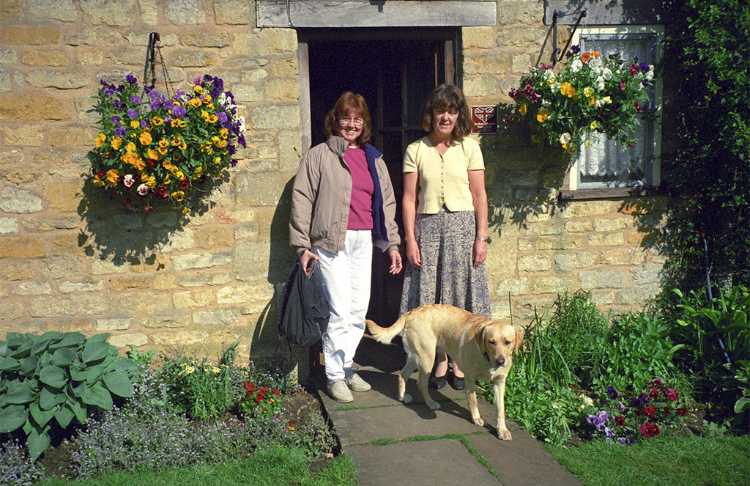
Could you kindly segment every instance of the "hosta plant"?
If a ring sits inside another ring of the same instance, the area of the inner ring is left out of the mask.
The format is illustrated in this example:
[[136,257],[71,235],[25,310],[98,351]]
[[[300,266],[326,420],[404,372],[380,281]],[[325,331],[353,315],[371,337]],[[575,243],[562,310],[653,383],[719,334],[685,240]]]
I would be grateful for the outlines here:
[[103,334],[87,338],[81,333],[49,332],[41,335],[8,333],[5,343],[0,341],[0,434],[10,433],[22,429],[31,460],[35,460],[49,447],[51,440],[50,433],[55,422],[62,430],[69,428],[75,421],[81,424],[85,423],[89,414],[96,410],[110,410],[113,405],[113,396],[128,398],[133,393],[130,372],[136,367],[130,359],[118,356],[116,349],[106,342],[107,335]]

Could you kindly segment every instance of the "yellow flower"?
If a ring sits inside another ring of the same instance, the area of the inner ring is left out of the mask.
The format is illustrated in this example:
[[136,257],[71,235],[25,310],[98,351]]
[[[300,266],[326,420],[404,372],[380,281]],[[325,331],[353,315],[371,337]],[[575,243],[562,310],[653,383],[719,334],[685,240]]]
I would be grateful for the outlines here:
[[206,104],[210,104],[212,101],[212,96],[209,94],[205,94],[203,97],[203,102]]
[[519,105],[518,110],[521,115],[526,115],[528,110],[527,107],[528,106],[524,103],[523,103]]
[[192,179],[195,180],[199,179],[203,174],[203,170],[204,170],[202,165],[200,165],[194,170],[193,174]]
[[565,143],[563,144],[561,144],[563,150],[567,152],[569,149],[569,144]]
[[136,120],[131,120],[130,125],[131,128],[136,129],[140,127],[140,123]]
[[182,214],[184,215],[188,215],[190,213],[190,209],[188,207],[184,207],[182,210]]
[[186,143],[184,141],[180,141],[180,144],[178,146],[179,149],[185,151],[187,147]]
[[589,98],[589,97],[593,96],[594,92],[594,89],[588,86],[584,88],[583,92],[585,97]]
[[163,178],[162,182],[164,185],[168,185],[171,181],[171,178],[169,174],[168,174]]
[[140,134],[139,139],[140,143],[145,146],[149,145],[151,144],[153,140],[151,135],[149,131],[145,131]]
[[163,118],[162,118],[158,116],[154,116],[153,118],[152,116],[151,122],[153,126],[159,126],[163,125],[164,121]]
[[156,187],[156,180],[155,176],[151,175],[141,180],[150,188],[152,188]]
[[163,138],[157,142],[157,145],[161,148],[165,148],[169,146],[169,142],[167,139]]
[[199,85],[195,85],[194,88],[194,92],[197,94],[202,94],[203,92],[203,88]]
[[123,140],[119,137],[116,136],[112,138],[111,143],[112,148],[116,150],[119,150],[122,144]]
[[593,96],[589,98],[589,106],[595,107],[597,102],[597,98],[594,96]]
[[598,123],[595,119],[594,121],[592,121],[590,125],[590,129],[595,130],[599,127]]
[[147,154],[147,156],[149,159],[158,160],[159,156],[158,152],[154,149],[150,148],[152,149],[148,149]]
[[174,119],[172,120],[171,120],[170,124],[172,128],[176,128],[179,127],[180,123],[180,120],[178,119]]
[[187,121],[183,119],[179,119],[178,122],[179,129],[180,128],[185,128],[187,125]]
[[229,130],[226,128],[221,128],[219,131],[220,137],[224,139],[228,138]]
[[160,146],[157,150],[161,155],[166,155],[168,152],[168,148]]
[[576,95],[576,90],[574,86],[569,82],[565,82],[560,85],[560,91],[564,96],[572,98]]
[[106,140],[106,134],[102,132],[101,132],[97,135],[95,143],[96,148],[100,148],[103,145]]
[[213,163],[217,165],[221,163],[222,158],[218,156],[213,158]]
[[115,169],[111,169],[107,171],[106,175],[106,179],[107,183],[113,186],[117,184],[119,180],[119,174],[117,170]]
[[541,110],[536,114],[536,119],[538,123],[543,124],[549,116],[549,115],[546,111],[542,110]]
[[214,135],[210,139],[211,143],[216,144],[220,141],[220,139],[219,137]]
[[171,140],[171,145],[174,146],[179,146],[181,141],[180,137],[178,136],[173,136]]
[[181,181],[185,180],[186,177],[185,177],[184,173],[180,170],[176,170],[175,173],[174,172],[176,178]]
[[171,193],[171,195],[172,199],[177,202],[181,202],[184,201],[185,197],[185,193],[182,191],[175,191]]
[[168,160],[166,160],[162,162],[162,166],[167,170],[171,172],[178,168]]
[[227,147],[228,143],[228,141],[226,140],[221,140],[216,143],[217,148],[222,148],[222,149]]
[[196,97],[189,100],[187,103],[189,105],[196,108],[201,106],[202,103],[200,99]]
[[126,146],[126,152],[129,153],[135,153],[136,151],[136,145],[132,142],[128,142],[128,143]]
[[218,120],[218,116],[214,114],[212,114],[207,121],[212,124],[217,122]]
[[[211,369],[211,370],[213,374],[217,374],[221,372],[221,368],[214,366]],[[185,209],[187,209],[186,207]]]
[[201,113],[201,117],[204,121],[208,121],[208,120],[210,117],[210,115],[208,111],[202,110]]

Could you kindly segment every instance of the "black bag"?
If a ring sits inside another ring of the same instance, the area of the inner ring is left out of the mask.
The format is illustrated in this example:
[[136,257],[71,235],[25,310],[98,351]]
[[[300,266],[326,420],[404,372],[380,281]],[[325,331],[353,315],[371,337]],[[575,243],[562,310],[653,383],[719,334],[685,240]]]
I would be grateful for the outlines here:
[[282,299],[282,304],[279,316],[279,334],[286,337],[290,343],[302,346],[310,346],[319,341],[326,330],[330,315],[330,308],[324,290],[324,283],[316,262],[313,262],[311,275],[307,278],[298,261],[294,266],[285,284]]

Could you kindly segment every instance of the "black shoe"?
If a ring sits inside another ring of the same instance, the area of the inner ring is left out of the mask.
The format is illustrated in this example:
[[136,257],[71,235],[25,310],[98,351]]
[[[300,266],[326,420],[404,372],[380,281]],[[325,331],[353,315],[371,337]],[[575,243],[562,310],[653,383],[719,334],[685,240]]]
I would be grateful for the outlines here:
[[455,390],[460,391],[465,389],[465,381],[463,377],[456,377],[453,375],[451,375],[450,383],[451,387]]
[[429,381],[429,385],[431,389],[437,390],[441,389],[445,386],[447,381],[446,376],[438,377],[431,375]]

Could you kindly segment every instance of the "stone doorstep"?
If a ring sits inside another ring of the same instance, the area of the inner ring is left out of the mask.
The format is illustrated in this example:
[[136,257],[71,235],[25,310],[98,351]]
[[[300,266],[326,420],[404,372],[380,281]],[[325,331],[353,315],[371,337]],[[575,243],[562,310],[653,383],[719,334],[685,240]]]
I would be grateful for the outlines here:
[[385,446],[361,445],[347,448],[346,452],[357,466],[359,486],[389,486],[406,483],[410,486],[428,486],[468,484],[474,486],[497,485],[498,481],[475,459],[459,441],[446,439],[421,442],[404,442]]

